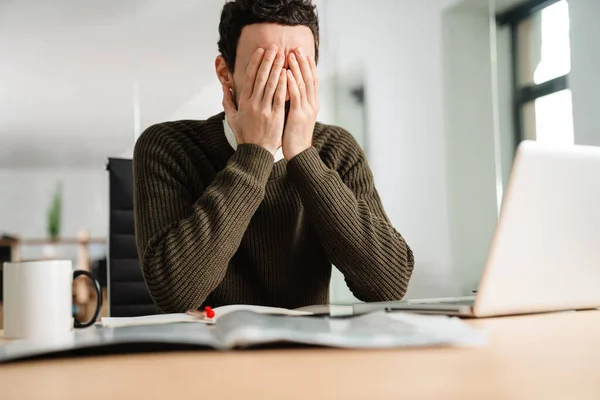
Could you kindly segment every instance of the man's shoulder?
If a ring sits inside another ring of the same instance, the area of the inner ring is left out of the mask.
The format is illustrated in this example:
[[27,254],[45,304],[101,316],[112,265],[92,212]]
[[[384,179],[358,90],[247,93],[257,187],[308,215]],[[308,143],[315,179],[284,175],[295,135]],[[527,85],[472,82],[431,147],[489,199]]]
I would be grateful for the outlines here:
[[216,126],[215,121],[222,121],[222,118],[219,119],[219,115],[203,120],[180,120],[163,122],[155,124],[147,128],[139,137],[138,141],[152,141],[162,139],[175,139],[173,140],[182,139],[188,137],[202,135],[208,128]]
[[222,123],[223,117],[219,114],[204,120],[180,120],[163,122],[152,125],[145,130],[140,136],[136,142],[136,148],[144,148],[151,146],[160,145],[160,147],[186,147],[192,143],[197,143],[208,137],[218,134],[219,129],[222,129]]
[[353,135],[345,129],[338,126],[325,124],[317,122],[315,128],[313,146],[317,148],[322,155],[331,155],[336,157],[334,158],[350,158],[355,159],[364,158],[364,153],[360,145]]

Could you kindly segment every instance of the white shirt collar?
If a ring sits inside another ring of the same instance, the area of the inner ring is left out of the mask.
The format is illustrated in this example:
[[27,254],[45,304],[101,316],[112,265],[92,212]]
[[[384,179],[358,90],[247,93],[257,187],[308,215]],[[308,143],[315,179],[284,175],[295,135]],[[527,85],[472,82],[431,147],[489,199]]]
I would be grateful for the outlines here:
[[[237,141],[235,135],[233,131],[229,125],[226,118],[224,118],[223,123],[225,135],[227,140],[231,147],[235,150],[237,150]],[[274,162],[278,162],[284,158],[281,146],[276,152],[274,158]]]

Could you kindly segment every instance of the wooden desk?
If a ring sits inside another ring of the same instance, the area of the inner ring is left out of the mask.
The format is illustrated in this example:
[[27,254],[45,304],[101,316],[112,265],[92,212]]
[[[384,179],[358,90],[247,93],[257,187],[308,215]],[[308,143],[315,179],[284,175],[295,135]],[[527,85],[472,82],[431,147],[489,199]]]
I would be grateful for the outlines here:
[[0,398],[5,399],[162,399],[199,398],[216,399],[272,398],[283,399],[344,399],[348,398],[399,399],[429,398],[438,399],[600,399],[600,310],[492,319],[470,322],[491,329],[490,343],[486,348],[472,349],[447,348],[382,351],[348,351],[324,349],[275,350],[220,353],[216,352],[196,352],[121,356],[34,362],[0,366]]

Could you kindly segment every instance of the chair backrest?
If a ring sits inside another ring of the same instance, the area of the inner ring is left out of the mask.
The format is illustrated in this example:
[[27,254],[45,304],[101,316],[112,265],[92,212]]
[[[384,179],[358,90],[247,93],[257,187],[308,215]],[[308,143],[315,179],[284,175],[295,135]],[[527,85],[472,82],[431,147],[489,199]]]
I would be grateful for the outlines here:
[[136,316],[157,314],[159,310],[151,299],[141,272],[136,245],[133,206],[133,180],[132,161],[125,159],[116,159],[110,158],[107,167],[109,174],[109,204],[110,209],[109,222],[109,237],[107,279],[107,286],[110,317],[118,317]]
[[[11,247],[9,246],[0,246],[0,303],[3,299],[3,263],[11,261]],[[0,242],[3,238],[0,234]]]
[[[0,246],[0,266],[5,262],[10,262],[11,260],[11,247],[9,246]],[[2,238],[0,235],[0,240],[2,240]]]

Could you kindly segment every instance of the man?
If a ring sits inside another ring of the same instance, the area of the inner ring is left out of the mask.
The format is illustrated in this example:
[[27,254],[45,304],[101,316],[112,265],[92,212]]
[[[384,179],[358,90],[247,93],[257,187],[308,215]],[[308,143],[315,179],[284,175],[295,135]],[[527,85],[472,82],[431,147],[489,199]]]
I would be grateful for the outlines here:
[[316,67],[319,42],[318,16],[310,0],[235,0],[225,4],[220,21],[219,55],[215,62],[217,76],[223,87],[223,113],[203,121],[182,121],[162,123],[148,128],[137,142],[134,154],[134,195],[137,244],[144,277],[152,298],[163,312],[182,312],[205,305],[252,304],[292,308],[328,302],[328,288],[333,264],[341,271],[354,295],[364,301],[398,300],[404,297],[414,264],[412,252],[400,234],[391,226],[380,201],[365,155],[351,135],[340,128],[316,123],[319,106],[319,90]]

